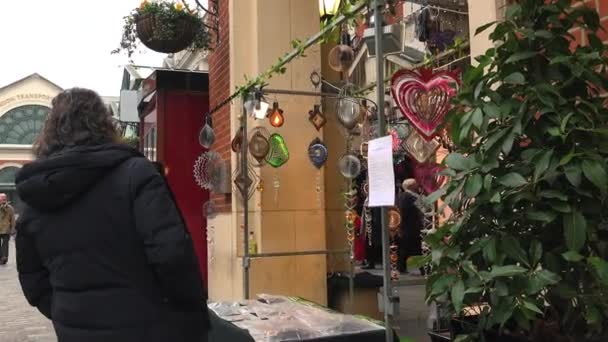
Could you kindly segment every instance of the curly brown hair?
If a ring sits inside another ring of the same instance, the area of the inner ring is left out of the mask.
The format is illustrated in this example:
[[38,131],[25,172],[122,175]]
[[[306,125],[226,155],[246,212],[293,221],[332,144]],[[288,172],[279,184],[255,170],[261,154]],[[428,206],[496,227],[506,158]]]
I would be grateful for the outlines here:
[[96,145],[118,141],[118,131],[110,112],[99,95],[92,90],[80,88],[72,88],[62,92],[52,100],[52,107],[44,126],[33,147],[34,155],[38,158],[44,158],[67,147],[82,145]]

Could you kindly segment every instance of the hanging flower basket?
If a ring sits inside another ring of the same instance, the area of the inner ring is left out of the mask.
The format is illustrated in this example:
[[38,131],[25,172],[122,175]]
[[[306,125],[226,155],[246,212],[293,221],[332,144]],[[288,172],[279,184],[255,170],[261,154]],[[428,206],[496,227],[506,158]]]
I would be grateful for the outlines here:
[[[197,18],[187,17],[176,18],[175,22],[169,23],[164,21],[162,17],[152,14],[145,14],[136,17],[136,29],[139,39],[144,45],[152,50],[163,53],[174,53],[184,50],[190,46],[196,35]],[[171,29],[167,28],[171,25]]]
[[119,48],[112,52],[117,53],[125,51],[130,58],[141,43],[152,50],[163,53],[175,53],[186,49],[197,50],[208,50],[210,41],[209,33],[203,22],[203,17],[198,11],[190,9],[185,2],[160,1],[152,2],[144,1],[139,7],[132,11],[130,15],[125,17],[122,39]]

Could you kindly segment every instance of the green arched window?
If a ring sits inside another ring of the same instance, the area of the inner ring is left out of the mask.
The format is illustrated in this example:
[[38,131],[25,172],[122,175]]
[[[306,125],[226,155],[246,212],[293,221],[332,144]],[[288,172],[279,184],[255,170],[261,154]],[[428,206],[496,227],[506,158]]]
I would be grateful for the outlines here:
[[15,184],[15,180],[16,174],[19,170],[19,167],[9,166],[1,169],[0,170],[0,187],[9,185],[11,186]]
[[0,144],[6,144],[29,145],[33,144],[38,134],[43,126],[50,109],[47,107],[39,105],[25,105],[10,110],[0,117]]

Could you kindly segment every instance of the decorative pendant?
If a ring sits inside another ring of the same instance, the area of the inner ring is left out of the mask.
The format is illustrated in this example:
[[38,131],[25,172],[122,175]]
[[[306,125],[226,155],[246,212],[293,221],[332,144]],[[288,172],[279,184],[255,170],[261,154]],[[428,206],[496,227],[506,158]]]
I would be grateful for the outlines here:
[[398,252],[398,245],[396,245],[393,240],[393,242],[390,247],[390,260],[391,274],[391,278],[394,282],[395,281],[399,280],[400,276],[400,273],[398,269],[398,263],[399,259]]
[[318,170],[324,165],[327,160],[328,156],[328,150],[326,145],[322,142],[320,138],[316,137],[309,145],[308,150],[308,155],[311,162]]
[[215,187],[213,186],[220,182],[222,168],[222,160],[220,154],[214,151],[207,151],[200,155],[195,162],[193,169],[194,178],[196,182],[202,189],[211,190]]
[[417,132],[412,132],[405,142],[404,148],[409,155],[415,159],[418,163],[422,163],[426,162],[429,158],[435,154],[440,145],[436,140],[427,141],[420,136]]
[[273,133],[269,138],[268,141],[270,145],[270,150],[266,157],[266,162],[273,167],[276,168],[280,167],[286,163],[289,159],[289,152],[283,136],[277,133]]
[[241,149],[244,136],[243,132],[243,128],[241,126],[238,131],[237,133],[232,140],[231,144],[231,148],[233,152],[238,153],[242,152]]
[[207,113],[207,118],[205,124],[200,131],[199,136],[199,144],[206,149],[209,149],[213,144],[215,140],[215,135],[212,126],[211,116]]
[[400,70],[393,76],[391,88],[392,95],[402,113],[411,123],[425,140],[429,141],[437,135],[439,126],[443,123],[445,116],[450,108],[450,100],[456,94],[459,84],[459,80],[457,74],[447,71],[443,71],[435,72],[431,69],[422,68],[415,70]]
[[283,126],[284,122],[283,110],[279,108],[279,104],[275,101],[273,104],[272,112],[269,117],[269,121],[272,126],[277,128]]
[[342,126],[348,130],[351,130],[355,128],[359,122],[361,117],[361,110],[360,106],[359,101],[353,98],[348,97],[344,97],[339,99],[337,107],[337,116],[338,120]]
[[246,170],[243,170],[239,164],[235,170],[233,175],[235,188],[241,196],[246,196],[250,199],[256,191],[259,178],[257,174],[253,168],[248,164]]
[[324,115],[321,111],[321,106],[319,105],[314,105],[314,109],[309,111],[309,120],[313,125],[316,129],[318,131],[326,124],[327,120]]
[[[348,191],[344,193],[345,205],[345,224],[347,239],[347,243],[349,247],[350,255],[352,261],[354,257],[355,224],[355,220],[357,216],[356,211],[353,209],[356,207],[357,195],[357,190],[353,186],[352,182],[349,182],[348,187]],[[355,203],[355,205],[352,204]]]
[[440,173],[443,169],[442,165],[432,162],[417,164],[414,167],[414,176],[418,184],[424,191],[427,195],[432,193],[438,190],[446,180],[448,178]]
[[270,146],[269,142],[263,134],[258,131],[256,131],[251,137],[248,144],[249,153],[255,158],[258,163],[263,164],[264,161],[270,150]]
[[355,155],[351,153],[343,155],[340,159],[338,163],[340,173],[347,179],[353,179],[359,176],[361,169],[361,162],[359,158]]
[[390,231],[396,235],[399,231],[399,230],[401,223],[401,216],[400,211],[397,207],[392,207],[388,209],[388,224]]
[[214,218],[216,216],[217,212],[214,202],[215,201],[209,200],[208,201],[204,203],[202,207],[203,213],[203,217],[210,219]]

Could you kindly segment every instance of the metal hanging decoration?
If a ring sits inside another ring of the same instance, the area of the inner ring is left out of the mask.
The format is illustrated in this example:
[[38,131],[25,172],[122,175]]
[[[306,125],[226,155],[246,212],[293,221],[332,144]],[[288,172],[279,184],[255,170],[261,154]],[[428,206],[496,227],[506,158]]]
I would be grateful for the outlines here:
[[337,118],[340,124],[349,131],[355,128],[360,121],[361,117],[361,107],[358,100],[354,98],[350,97],[343,97],[338,100],[337,111]]
[[355,220],[357,216],[355,209],[357,205],[357,190],[350,181],[348,185],[348,190],[344,193],[345,207],[345,225],[347,237],[347,241],[349,248],[351,258],[354,258],[354,252],[355,226]]
[[243,129],[242,126],[234,137],[231,142],[231,148],[234,153],[239,153],[241,152],[241,148],[244,137]]
[[265,136],[258,130],[254,132],[249,140],[248,145],[249,153],[253,156],[260,166],[265,162],[265,159],[269,152],[270,146],[269,142]]
[[[250,199],[256,191],[257,183],[259,181],[259,177],[253,168],[248,164],[246,170],[244,170],[239,166],[234,170],[233,176],[235,188],[242,196],[246,196]],[[247,192],[246,187],[248,190]]]
[[391,93],[399,108],[402,113],[410,122],[423,138],[430,142],[438,133],[438,129],[443,123],[446,115],[450,108],[450,100],[457,92],[459,84],[459,79],[456,73],[448,71],[443,71],[435,72],[431,69],[422,68],[415,70],[400,70],[392,77]]
[[433,156],[440,146],[440,144],[435,140],[427,141],[423,138],[416,132],[412,132],[405,142],[404,147],[405,151],[413,158],[419,163],[423,163],[427,161],[431,156]]
[[326,124],[327,120],[325,116],[322,112],[321,109],[321,105],[314,105],[314,109],[309,111],[309,120],[311,123],[316,129],[318,131]]
[[289,152],[285,141],[282,135],[274,133],[269,137],[268,141],[270,145],[270,149],[265,159],[268,164],[274,168],[278,168],[284,165],[289,159]]
[[339,170],[343,177],[349,179],[353,179],[359,176],[362,167],[360,159],[355,155],[351,153],[347,153],[341,157],[338,163]]
[[419,163],[414,166],[414,177],[419,186],[422,188],[427,195],[432,193],[438,190],[446,180],[446,176],[442,175],[441,172],[443,169],[442,165],[432,162],[425,163]]
[[221,156],[216,151],[207,151],[200,155],[195,162],[193,169],[193,173],[196,183],[203,189],[212,190],[221,182],[222,162],[223,162]]
[[316,137],[309,145],[308,150],[308,155],[311,162],[318,170],[326,163],[328,156],[328,150],[326,145],[322,142],[320,138]]
[[328,58],[329,67],[335,71],[344,73],[348,71],[352,65],[355,58],[355,54],[353,49],[350,45],[350,38],[347,30],[343,30],[341,37],[341,43],[335,46],[329,53]]
[[215,135],[214,131],[212,127],[212,122],[211,115],[207,114],[206,117],[206,122],[205,124],[200,131],[199,136],[199,144],[206,149],[208,149],[212,146],[215,141]]

